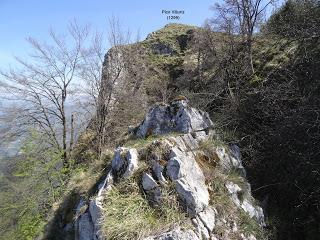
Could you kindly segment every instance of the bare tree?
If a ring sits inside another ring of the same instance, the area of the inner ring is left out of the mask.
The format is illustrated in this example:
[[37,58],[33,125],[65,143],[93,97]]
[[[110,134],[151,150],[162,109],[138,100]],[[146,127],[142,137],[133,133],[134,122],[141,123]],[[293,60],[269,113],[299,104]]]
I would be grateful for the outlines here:
[[212,21],[217,24],[221,30],[231,34],[240,34],[242,38],[245,43],[248,56],[250,69],[252,74],[254,74],[254,69],[252,55],[252,46],[254,34],[263,20],[268,7],[276,1],[274,0],[224,0],[223,3],[217,3],[211,8],[217,13],[217,17]]
[[90,101],[88,102],[90,110],[97,108],[98,104],[98,96],[101,89],[102,68],[104,61],[104,56],[107,50],[107,45],[106,47],[107,42],[104,38],[104,34],[101,32],[96,32],[92,38],[91,44],[87,48],[83,49],[81,53],[83,61],[80,67],[80,79],[84,82],[79,89],[87,96],[90,98]]
[[64,164],[68,164],[67,152],[68,146],[67,135],[69,130],[67,104],[68,99],[74,92],[73,84],[78,77],[79,68],[83,62],[82,53],[89,31],[88,26],[80,27],[75,21],[69,24],[68,32],[68,36],[62,37],[57,35],[54,31],[50,30],[50,36],[51,44],[42,43],[32,38],[27,39],[34,51],[27,60],[16,58],[17,62],[21,65],[21,69],[11,69],[7,71],[1,71],[1,89],[5,92],[8,99],[16,101],[17,109],[16,108],[17,117],[16,121],[27,127],[32,126],[46,135],[50,144],[58,150],[62,152]]

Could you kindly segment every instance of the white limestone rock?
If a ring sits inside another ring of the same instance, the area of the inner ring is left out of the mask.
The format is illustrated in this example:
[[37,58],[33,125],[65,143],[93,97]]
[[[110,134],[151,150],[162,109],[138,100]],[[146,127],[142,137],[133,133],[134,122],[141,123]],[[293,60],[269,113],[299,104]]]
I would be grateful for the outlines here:
[[128,177],[132,175],[134,171],[138,168],[138,153],[136,149],[132,148],[128,149],[129,148],[119,147],[115,150],[115,155],[113,159],[111,164],[113,172],[118,176],[121,177]]
[[170,155],[170,159],[166,167],[169,178],[175,183],[175,187],[178,194],[185,204],[188,212],[191,217],[198,213],[204,210],[208,206],[209,202],[209,195],[207,187],[205,183],[205,178],[202,171],[199,166],[195,160],[193,153],[183,152],[176,146],[172,148]]
[[[144,240],[174,240],[227,239],[230,234],[235,233],[240,236],[236,223],[229,227],[230,220],[223,223],[214,207],[209,205],[209,194],[204,174],[196,160],[196,156],[199,151],[199,142],[208,139],[210,129],[213,125],[207,113],[191,108],[186,99],[181,99],[168,104],[159,104],[150,109],[144,121],[137,128],[129,130],[138,137],[145,137],[149,135],[161,135],[174,132],[183,133],[178,136],[172,136],[162,140],[156,140],[145,150],[149,171],[142,174],[141,182],[145,195],[152,205],[161,205],[161,186],[166,185],[169,179],[174,183],[176,192],[184,204],[185,209],[194,224],[188,229],[182,229],[176,225],[170,231],[146,238]],[[102,208],[106,193],[111,187],[114,181],[121,181],[121,179],[130,177],[138,167],[138,153],[136,149],[120,147],[115,150],[115,154],[111,164],[111,170],[98,188],[98,194],[90,201],[88,206],[83,213],[79,215],[76,225],[77,240],[104,240],[101,230]],[[234,204],[245,211],[251,217],[256,219],[264,227],[264,218],[262,209],[254,205],[249,185],[242,188],[229,180],[225,185]],[[236,145],[231,145],[230,148],[218,147],[215,150],[223,170],[238,170],[242,176],[245,176],[245,171],[242,165],[240,150]],[[222,238],[215,235],[215,228],[227,226],[225,233]],[[244,236],[244,239],[254,240],[254,236]]]
[[199,218],[200,217],[197,217],[192,219],[192,222],[195,228],[195,232],[199,238],[199,239],[203,240],[207,240],[210,239],[210,234],[208,230],[203,223]]
[[199,219],[201,220],[210,233],[212,232],[215,226],[215,218],[216,212],[213,208],[209,207],[208,206],[205,210],[199,213],[198,214]]
[[262,208],[258,206],[254,206],[254,205],[252,201],[252,196],[248,194],[249,193],[244,191],[246,190],[241,189],[238,185],[228,181],[225,185],[230,195],[231,200],[233,201],[236,206],[244,210],[250,217],[255,219],[261,226],[266,226],[264,219],[264,214]]
[[105,194],[111,187],[113,183],[115,174],[119,177],[129,177],[138,167],[138,154],[137,149],[117,148],[113,159],[111,165],[111,169],[108,173],[105,179],[99,184],[98,188],[98,192],[96,196],[89,201],[89,207],[86,212],[81,214],[78,209],[77,213],[79,217],[77,221],[78,222],[76,230],[76,234],[78,234],[80,240],[103,240],[104,238],[102,234],[101,227],[101,221],[103,209],[103,202],[105,198]]
[[242,190],[238,185],[228,181],[229,182],[226,182],[225,186],[227,189],[230,195],[231,199],[235,204],[238,207],[240,207],[241,203],[239,199],[238,195]]
[[175,132],[184,133],[207,130],[213,126],[213,124],[207,113],[203,111],[195,109],[189,106],[187,99],[183,99],[179,100],[173,101],[169,104],[159,104],[152,107],[148,112],[143,122],[137,127],[136,132],[137,137],[145,137],[151,135],[162,135]]
[[103,196],[97,196],[97,197],[91,200],[89,206],[89,212],[91,217],[93,229],[93,235],[92,239],[96,240],[100,240],[104,239],[102,235],[101,228],[101,222],[100,220],[102,216],[103,209],[102,205],[104,198]]
[[236,149],[239,149],[238,146],[234,145],[230,149],[229,147],[230,153],[228,152],[226,148],[221,146],[216,148],[216,150],[215,151],[220,161],[219,162],[219,163],[223,170],[227,171],[234,170],[238,171],[241,176],[246,177],[246,172],[242,164],[240,152],[240,150],[236,151]]
[[198,237],[195,232],[189,229],[190,230],[182,230],[179,228],[177,228],[173,230],[159,235],[157,236],[153,236],[145,238],[144,240],[199,240],[202,239]]
[[244,211],[248,213],[250,217],[255,219],[261,226],[266,226],[264,218],[264,214],[262,208],[258,206],[254,206],[251,201],[247,200],[249,199],[244,199],[241,205],[241,207]]

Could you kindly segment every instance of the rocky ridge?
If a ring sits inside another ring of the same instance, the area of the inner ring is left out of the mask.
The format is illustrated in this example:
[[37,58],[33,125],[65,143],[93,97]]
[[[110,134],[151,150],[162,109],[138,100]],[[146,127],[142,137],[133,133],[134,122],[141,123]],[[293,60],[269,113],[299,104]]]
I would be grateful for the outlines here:
[[[237,209],[233,213],[240,213],[253,220],[260,229],[265,225],[263,211],[255,202],[251,194],[250,185],[245,179],[246,173],[241,161],[240,149],[235,145],[228,146],[222,145],[213,146],[209,152],[203,149],[203,144],[215,138],[214,125],[207,113],[190,107],[187,99],[181,96],[169,104],[157,104],[149,110],[143,122],[136,128],[130,130],[131,138],[146,138],[152,136],[160,136],[143,148],[139,149],[132,147],[119,146],[115,151],[110,170],[103,181],[99,185],[97,194],[88,202],[81,200],[77,207],[77,219],[75,224],[76,240],[95,240],[108,239],[103,230],[103,220],[107,225],[109,220],[103,218],[104,201],[107,201],[108,191],[114,187],[117,183],[129,178],[138,171],[141,171],[142,162],[147,163],[147,170],[142,169],[140,184],[143,192],[149,203],[153,207],[161,206],[163,199],[163,189],[167,184],[172,184],[179,199],[182,209],[187,214],[188,227],[183,226],[178,223],[161,233],[149,236],[144,236],[143,240],[164,240],[175,239],[179,240],[216,239],[230,239],[233,235],[238,239],[256,239],[253,233],[240,230],[238,215],[231,216],[223,214],[223,208]],[[225,178],[222,182],[223,193],[228,197],[226,201],[216,205],[215,186],[215,176],[237,174],[237,178],[241,182],[237,182]]]

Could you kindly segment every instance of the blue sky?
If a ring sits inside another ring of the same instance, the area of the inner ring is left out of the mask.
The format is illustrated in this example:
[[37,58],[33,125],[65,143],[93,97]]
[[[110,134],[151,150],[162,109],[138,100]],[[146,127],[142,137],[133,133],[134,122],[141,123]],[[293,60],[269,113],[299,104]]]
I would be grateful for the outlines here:
[[29,50],[29,46],[24,39],[30,36],[45,41],[48,37],[48,31],[51,27],[59,33],[64,33],[69,21],[75,19],[82,24],[90,23],[93,28],[102,31],[107,31],[107,21],[112,15],[119,18],[123,26],[130,29],[133,33],[139,30],[143,39],[149,33],[158,29],[168,23],[178,21],[168,21],[165,15],[161,14],[162,10],[184,10],[185,13],[178,22],[193,25],[201,26],[206,18],[212,16],[212,12],[208,8],[214,4],[214,0],[0,0],[0,68],[5,67],[14,62],[13,56],[25,56]]

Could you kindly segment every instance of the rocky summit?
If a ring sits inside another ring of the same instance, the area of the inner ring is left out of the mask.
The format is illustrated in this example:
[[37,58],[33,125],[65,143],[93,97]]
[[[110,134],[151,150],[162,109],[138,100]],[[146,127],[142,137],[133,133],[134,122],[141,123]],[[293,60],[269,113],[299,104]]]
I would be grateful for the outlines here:
[[188,105],[188,101],[184,96],[180,96],[175,99],[169,104],[160,103],[151,108],[147,114],[144,121],[140,125],[136,130],[135,134],[139,137],[146,137],[150,135],[162,135],[175,132],[182,133],[188,133],[201,134],[206,135],[211,127],[212,128],[213,124],[207,113],[203,111],[199,110],[193,108]]
[[[131,239],[158,240],[242,239],[259,239],[260,231],[265,224],[263,211],[252,197],[249,184],[245,178],[245,171],[241,161],[241,156],[239,147],[235,145],[228,146],[217,141],[213,123],[206,112],[192,108],[186,98],[180,97],[168,104],[157,104],[151,107],[142,123],[132,131],[127,145],[116,148],[109,169],[104,178],[98,186],[96,195],[89,200],[81,199],[78,205],[75,224],[76,240],[91,240],[116,239],[108,234],[112,234],[110,219],[105,214],[106,204],[111,201],[111,192],[122,184],[130,184],[135,180],[139,186],[137,193],[156,211],[163,206],[169,198],[174,200],[169,205],[178,207],[177,219],[170,224],[161,226],[161,230],[149,231],[147,235],[135,236]],[[117,228],[125,230],[124,223],[128,215],[124,214],[118,217]],[[254,233],[243,228],[243,221],[247,221],[257,229]],[[160,210],[159,219],[167,217]],[[146,141],[142,146],[135,143],[142,140]],[[137,218],[144,213],[139,211]],[[185,218],[178,219],[181,213]],[[150,219],[141,219],[147,223]],[[171,189],[168,193],[167,189]]]

